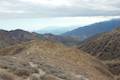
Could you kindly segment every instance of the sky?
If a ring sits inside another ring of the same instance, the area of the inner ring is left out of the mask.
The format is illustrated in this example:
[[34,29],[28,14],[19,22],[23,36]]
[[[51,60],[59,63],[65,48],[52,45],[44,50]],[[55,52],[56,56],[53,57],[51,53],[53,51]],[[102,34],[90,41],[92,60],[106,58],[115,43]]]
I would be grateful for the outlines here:
[[63,17],[80,16],[119,16],[120,14],[120,0],[0,0],[0,18],[32,18],[49,17],[61,17],[65,16]]
[[112,18],[120,16],[120,0],[0,0],[0,29],[6,29],[8,30],[20,28],[25,30],[32,31],[38,30],[40,29],[42,30],[50,28],[63,28],[68,27],[72,29],[73,27],[75,28],[78,26],[82,26],[105,20],[112,19]]

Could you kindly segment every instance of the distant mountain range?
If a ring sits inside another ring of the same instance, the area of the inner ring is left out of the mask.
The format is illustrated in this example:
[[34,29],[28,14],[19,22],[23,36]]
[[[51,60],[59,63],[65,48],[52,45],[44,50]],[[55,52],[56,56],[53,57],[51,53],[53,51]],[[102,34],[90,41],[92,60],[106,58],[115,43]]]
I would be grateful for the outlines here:
[[113,20],[101,22],[97,23],[82,27],[80,27],[74,30],[67,32],[61,35],[68,36],[73,36],[80,37],[81,40],[84,40],[95,35],[100,33],[112,31],[114,29],[120,26],[120,19],[113,19]]
[[37,39],[46,40],[52,41],[55,42],[62,43],[68,46],[72,46],[77,44],[80,43],[80,39],[79,38],[66,36],[64,38],[64,36],[49,34],[43,34],[33,33],[26,31],[18,29],[16,30],[8,31],[4,30],[0,30],[0,48],[3,48],[13,45],[20,43],[29,41]]

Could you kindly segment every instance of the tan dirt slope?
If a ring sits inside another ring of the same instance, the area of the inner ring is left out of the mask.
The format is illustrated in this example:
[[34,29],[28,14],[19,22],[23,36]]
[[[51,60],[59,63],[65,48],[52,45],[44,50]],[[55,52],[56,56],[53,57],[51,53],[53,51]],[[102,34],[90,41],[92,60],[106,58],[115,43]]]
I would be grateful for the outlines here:
[[[0,68],[1,70],[6,72],[6,73],[4,77],[1,73],[0,76],[1,79],[6,80],[19,80],[17,79],[26,80],[114,80],[112,74],[106,69],[107,67],[101,63],[101,62],[87,54],[79,50],[66,47],[61,44],[55,43],[48,41],[42,41],[35,40],[28,42],[10,47],[5,49],[0,50]],[[13,76],[14,74],[15,78],[8,79],[8,78]],[[3,79],[5,77],[7,77],[7,79]],[[10,75],[7,74],[10,73]]]

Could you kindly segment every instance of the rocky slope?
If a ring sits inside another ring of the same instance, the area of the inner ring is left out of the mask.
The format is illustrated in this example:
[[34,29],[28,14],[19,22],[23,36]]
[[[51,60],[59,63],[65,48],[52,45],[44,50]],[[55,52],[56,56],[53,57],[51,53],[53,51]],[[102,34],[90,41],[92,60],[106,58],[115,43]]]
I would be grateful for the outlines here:
[[98,60],[83,52],[73,48],[69,48],[64,46],[61,44],[50,42],[52,41],[32,40],[34,41],[27,42],[13,46],[3,49],[0,50],[0,79],[3,80],[114,80],[112,74],[106,69],[107,67],[102,63]]
[[118,27],[117,29],[112,31],[113,32],[105,33],[104,33],[100,35],[89,39],[83,42],[79,47],[79,49],[81,49],[86,52],[90,53],[91,55],[95,56],[101,60],[106,64],[109,66],[109,70],[115,75],[120,76],[120,30]]
[[0,30],[0,48],[4,48],[9,46],[12,45],[19,43],[20,43],[32,40],[37,38],[37,36],[35,34],[25,31],[18,29],[16,30],[10,31]]
[[108,60],[119,59],[120,57],[120,29],[119,28],[115,30],[113,30],[113,31],[108,33],[104,33],[100,35],[89,39],[83,42],[79,47],[81,49],[89,53],[90,53],[95,56],[103,60]]

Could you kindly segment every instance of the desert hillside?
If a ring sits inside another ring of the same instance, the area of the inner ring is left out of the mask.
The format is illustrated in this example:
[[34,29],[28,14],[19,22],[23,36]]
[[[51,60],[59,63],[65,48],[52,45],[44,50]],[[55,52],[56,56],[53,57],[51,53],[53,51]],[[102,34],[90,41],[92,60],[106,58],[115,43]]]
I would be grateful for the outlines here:
[[104,65],[98,60],[83,52],[73,48],[69,48],[64,46],[64,45],[56,43],[54,43],[50,41],[36,40],[32,40],[34,41],[27,42],[13,46],[3,49],[0,50],[0,79],[5,80],[114,80],[112,74],[108,71],[106,66]]
[[100,35],[89,39],[83,42],[79,47],[81,49],[87,52],[92,54],[92,55],[96,56],[101,59],[104,60],[108,60],[119,59],[120,57],[120,51],[119,46],[120,48],[120,41],[119,43],[120,37],[120,29],[118,28],[112,31],[113,32],[104,33]]
[[83,42],[79,47],[79,49],[81,49],[86,52],[87,52],[92,55],[95,56],[101,60],[106,64],[108,65],[109,69],[114,75],[119,76],[120,76],[120,29],[118,28],[116,29],[111,32],[106,33],[102,33],[101,35],[93,37]]
[[8,31],[4,30],[0,30],[0,48],[3,48],[8,47],[15,44],[24,42],[32,40],[37,38],[37,35],[23,30],[18,29],[16,30]]

